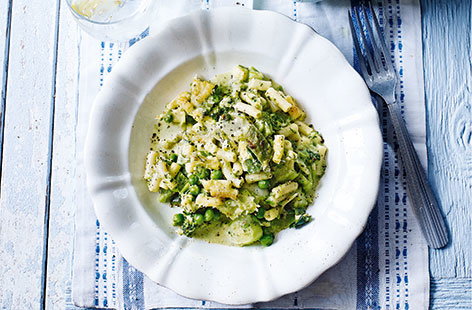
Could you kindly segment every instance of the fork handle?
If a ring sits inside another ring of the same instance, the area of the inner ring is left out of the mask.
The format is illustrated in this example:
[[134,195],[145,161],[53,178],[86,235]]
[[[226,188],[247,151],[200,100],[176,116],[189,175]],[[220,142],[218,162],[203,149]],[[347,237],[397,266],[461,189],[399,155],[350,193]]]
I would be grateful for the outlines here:
[[433,248],[443,248],[448,242],[448,235],[444,218],[442,215],[439,205],[429,185],[424,171],[413,145],[404,120],[401,114],[399,105],[396,103],[387,103],[388,110],[397,138],[399,146],[399,150],[402,161],[403,167],[406,173],[407,191],[412,202],[412,208],[429,246]]

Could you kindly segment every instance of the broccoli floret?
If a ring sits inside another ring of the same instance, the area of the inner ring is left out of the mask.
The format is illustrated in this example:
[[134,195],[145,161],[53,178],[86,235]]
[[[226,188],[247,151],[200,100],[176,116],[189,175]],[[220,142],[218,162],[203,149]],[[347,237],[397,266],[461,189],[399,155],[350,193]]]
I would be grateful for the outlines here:
[[225,107],[215,106],[211,111],[209,115],[210,115],[210,117],[217,121],[221,118],[226,120],[230,120],[231,118],[229,112],[234,109],[227,107]]
[[204,224],[204,217],[202,214],[198,213],[195,213],[191,214],[187,214],[183,223],[181,227],[181,232],[186,236],[192,236],[195,231]]
[[291,122],[289,115],[284,113],[280,111],[275,111],[277,112],[263,112],[262,118],[261,119],[266,122],[270,125],[273,131],[277,131],[289,125]]

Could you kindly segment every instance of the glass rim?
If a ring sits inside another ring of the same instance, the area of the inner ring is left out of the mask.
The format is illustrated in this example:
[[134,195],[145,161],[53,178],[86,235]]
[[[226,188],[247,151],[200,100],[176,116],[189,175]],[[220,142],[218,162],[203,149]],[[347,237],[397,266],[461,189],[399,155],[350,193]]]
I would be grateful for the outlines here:
[[86,21],[93,24],[105,26],[106,25],[113,25],[124,21],[132,18],[140,12],[137,10],[132,14],[131,15],[114,21],[108,22],[97,21],[89,18],[83,15],[78,13],[72,6],[72,1],[74,0],[65,0],[73,16],[80,20]]

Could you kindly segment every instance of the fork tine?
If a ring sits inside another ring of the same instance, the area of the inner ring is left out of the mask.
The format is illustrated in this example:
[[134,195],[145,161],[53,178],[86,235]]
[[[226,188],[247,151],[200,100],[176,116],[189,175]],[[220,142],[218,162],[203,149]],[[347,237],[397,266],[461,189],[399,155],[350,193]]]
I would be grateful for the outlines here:
[[349,22],[351,30],[355,48],[357,56],[358,56],[359,62],[361,69],[362,74],[366,80],[370,75],[368,69],[367,71],[365,56],[363,55],[359,41],[359,38],[355,26],[354,28],[353,20],[351,12],[349,9],[348,14],[349,18]]
[[358,10],[359,9],[353,8],[354,12],[354,15],[356,19],[356,22],[359,27],[359,31],[361,35],[362,43],[363,41],[364,50],[366,51],[365,56],[366,58],[372,74],[375,70],[375,72],[379,72],[379,66],[377,66],[374,62],[373,56],[371,51],[368,46],[368,41],[363,29],[363,24],[360,17]]
[[384,56],[386,66],[388,71],[394,72],[394,69],[392,61],[392,57],[388,48],[387,47],[385,39],[383,35],[382,34],[380,26],[378,21],[377,16],[373,8],[371,3],[369,1],[369,9],[371,12],[375,30],[377,34],[378,40],[380,41],[380,45],[382,52]]
[[[368,35],[371,41],[373,52],[372,52],[374,60],[374,62],[376,65],[378,70],[383,67],[383,63],[381,58],[381,54],[378,52],[379,50],[378,44],[376,38],[375,39],[375,34],[371,26],[371,24],[369,16],[365,5],[361,5],[361,8],[364,18]],[[374,11],[371,11],[372,14],[374,14]],[[369,5],[371,6],[371,4],[369,1]]]

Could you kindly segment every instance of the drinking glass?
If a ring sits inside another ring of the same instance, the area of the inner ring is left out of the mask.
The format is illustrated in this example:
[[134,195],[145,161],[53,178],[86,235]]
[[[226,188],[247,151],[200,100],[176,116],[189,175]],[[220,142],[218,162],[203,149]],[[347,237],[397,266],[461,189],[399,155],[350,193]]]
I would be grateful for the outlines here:
[[115,42],[124,42],[139,35],[149,27],[154,22],[157,11],[157,1],[153,0],[65,0],[78,23],[81,28],[90,35],[100,40]]

